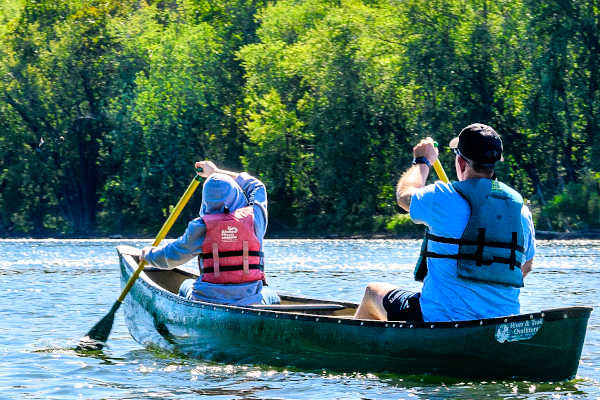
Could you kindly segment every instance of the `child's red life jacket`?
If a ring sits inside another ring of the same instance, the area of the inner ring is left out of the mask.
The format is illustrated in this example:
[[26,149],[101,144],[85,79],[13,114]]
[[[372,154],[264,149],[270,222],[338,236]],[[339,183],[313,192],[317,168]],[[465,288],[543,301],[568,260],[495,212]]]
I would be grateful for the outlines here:
[[202,217],[207,229],[201,252],[198,258],[203,281],[211,283],[224,284],[231,284],[258,281],[264,279],[264,267],[261,263],[262,252],[260,243],[254,231],[254,218],[253,205],[235,210],[233,213],[213,214],[206,215]]

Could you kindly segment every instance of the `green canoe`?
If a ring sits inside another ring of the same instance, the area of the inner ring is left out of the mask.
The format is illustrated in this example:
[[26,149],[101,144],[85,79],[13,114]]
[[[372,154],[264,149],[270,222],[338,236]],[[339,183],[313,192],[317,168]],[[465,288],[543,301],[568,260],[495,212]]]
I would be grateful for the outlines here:
[[[404,374],[432,374],[476,378],[512,378],[542,381],[554,381],[575,378],[592,307],[571,307],[483,320],[427,323],[374,321],[351,319],[358,304],[282,296],[282,305],[237,307],[186,300],[176,294],[182,280],[197,276],[181,268],[168,271],[150,269],[141,273],[124,303],[125,319],[130,333],[135,340],[144,345],[153,346],[199,358],[232,363],[256,363],[312,369],[326,368],[338,371],[389,372]],[[137,267],[138,249],[120,245],[117,250],[120,259],[121,281],[123,286]]]

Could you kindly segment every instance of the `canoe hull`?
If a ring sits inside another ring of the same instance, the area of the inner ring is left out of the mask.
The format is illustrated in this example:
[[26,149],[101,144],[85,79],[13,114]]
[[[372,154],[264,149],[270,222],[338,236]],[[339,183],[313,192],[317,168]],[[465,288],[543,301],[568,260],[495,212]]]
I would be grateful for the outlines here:
[[[314,369],[328,368],[338,371],[389,372],[408,374],[428,373],[463,377],[498,378],[519,378],[540,381],[553,381],[573,378],[576,374],[591,308],[576,307],[500,319],[456,323],[410,324],[398,322],[358,321],[347,318],[257,310],[189,301],[165,290],[147,278],[142,273],[124,302],[125,318],[132,337],[141,344],[158,347],[190,356],[222,362],[254,363]],[[119,252],[122,286],[126,283],[136,266],[132,258]]]

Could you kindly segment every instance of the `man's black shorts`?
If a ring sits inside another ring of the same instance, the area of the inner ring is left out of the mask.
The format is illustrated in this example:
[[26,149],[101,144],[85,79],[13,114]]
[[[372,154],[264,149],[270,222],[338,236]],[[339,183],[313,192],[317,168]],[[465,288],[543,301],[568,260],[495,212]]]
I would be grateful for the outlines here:
[[403,290],[398,288],[391,291],[386,294],[383,299],[383,306],[387,313],[387,317],[389,321],[414,321],[421,322],[423,321],[419,298],[421,294]]

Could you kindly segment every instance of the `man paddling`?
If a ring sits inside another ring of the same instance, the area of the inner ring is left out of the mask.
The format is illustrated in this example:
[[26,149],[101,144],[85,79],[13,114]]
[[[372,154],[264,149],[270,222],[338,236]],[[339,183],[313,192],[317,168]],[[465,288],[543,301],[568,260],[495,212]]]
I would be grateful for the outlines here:
[[147,247],[142,250],[142,256],[149,264],[162,269],[171,269],[198,256],[201,275],[198,279],[188,279],[181,284],[178,294],[189,299],[232,305],[269,304],[279,303],[279,298],[274,290],[263,286],[264,282],[262,243],[266,231],[268,218],[266,189],[263,183],[245,172],[239,173],[218,169],[212,161],[200,161],[195,164],[196,169],[201,168],[200,176],[208,178],[203,185],[202,203],[198,218],[190,221],[184,234],[176,240],[161,248]]
[[438,152],[431,138],[422,139],[413,149],[413,165],[403,174],[398,183],[396,193],[398,205],[409,213],[413,221],[428,226],[414,278],[424,282],[421,293],[408,292],[388,283],[369,283],[354,318],[367,319],[416,321],[432,321],[473,320],[520,313],[519,294],[524,278],[531,269],[535,250],[534,229],[530,211],[518,193],[506,185],[497,181],[494,172],[495,163],[502,160],[502,142],[500,136],[489,126],[477,123],[467,126],[449,143],[455,154],[455,165],[458,181],[450,183],[439,182],[425,186],[432,164],[438,159]]

